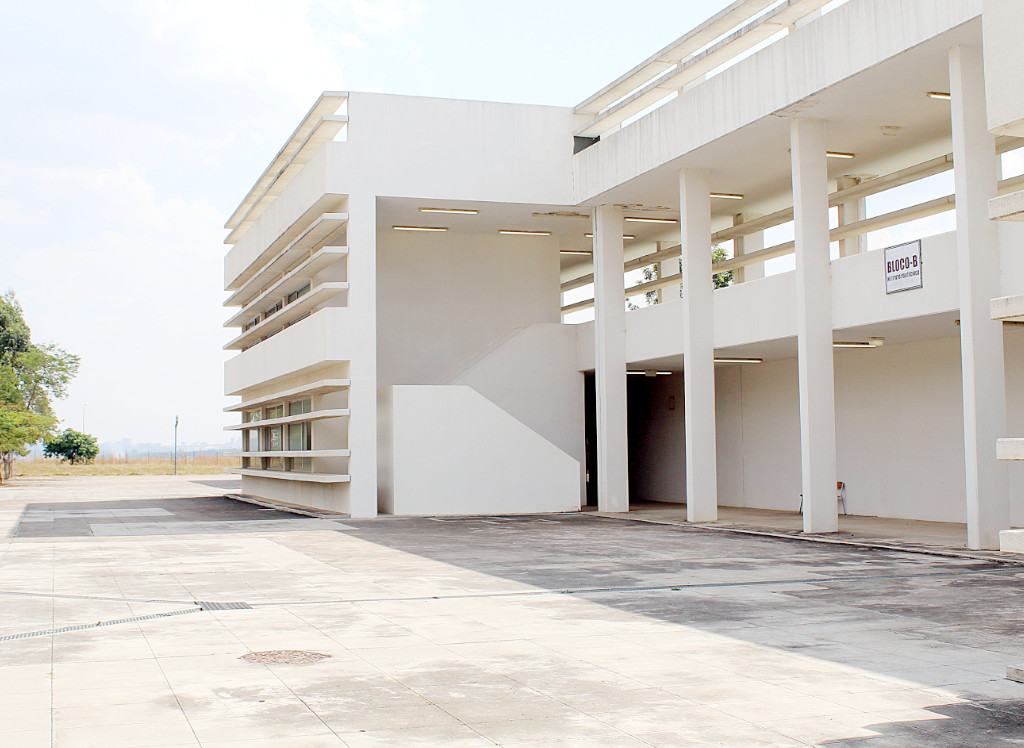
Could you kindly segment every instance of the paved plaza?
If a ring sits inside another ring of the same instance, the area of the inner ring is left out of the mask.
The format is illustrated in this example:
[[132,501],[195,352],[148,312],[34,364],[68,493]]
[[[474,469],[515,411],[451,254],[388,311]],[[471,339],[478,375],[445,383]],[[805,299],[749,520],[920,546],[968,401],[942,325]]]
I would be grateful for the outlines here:
[[899,746],[1018,746],[1024,744],[1024,685],[1004,679],[1006,667],[1024,662],[1024,565],[818,544],[581,514],[491,518],[344,520],[301,516],[221,498],[238,485],[224,477],[22,479],[0,490],[0,747],[164,746],[353,746],[532,746]]

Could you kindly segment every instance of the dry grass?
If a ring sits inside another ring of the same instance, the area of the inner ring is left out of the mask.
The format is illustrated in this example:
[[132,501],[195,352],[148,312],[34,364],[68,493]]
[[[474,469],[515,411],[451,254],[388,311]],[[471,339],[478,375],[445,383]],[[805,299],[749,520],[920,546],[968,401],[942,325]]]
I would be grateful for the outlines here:
[[[16,458],[13,472],[14,476],[91,476],[140,475],[170,475],[174,473],[174,463],[172,459],[162,458],[139,458],[99,457],[94,463],[72,465],[53,458],[38,458],[34,459]],[[214,474],[222,473],[225,468],[241,466],[240,458],[207,456],[198,455],[194,458],[179,457],[177,465],[177,473],[187,475]]]

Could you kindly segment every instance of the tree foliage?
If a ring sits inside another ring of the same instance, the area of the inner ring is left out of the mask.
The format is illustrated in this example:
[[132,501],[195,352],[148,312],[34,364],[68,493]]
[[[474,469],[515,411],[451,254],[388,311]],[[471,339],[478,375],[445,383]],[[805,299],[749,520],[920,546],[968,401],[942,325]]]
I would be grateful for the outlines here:
[[64,397],[70,382],[78,372],[79,358],[51,344],[41,345],[32,344],[30,330],[24,318],[23,311],[11,290],[0,297],[0,484],[12,474],[14,455],[26,455],[31,445],[51,436],[58,421],[52,410],[52,400]]
[[96,437],[68,428],[56,437],[45,441],[44,456],[51,457],[57,457],[72,464],[81,463],[90,463],[99,455],[99,449]]
[[[714,288],[721,288],[726,287],[732,284],[734,280],[735,274],[735,270],[729,270],[724,272],[718,273],[713,276],[713,282]],[[717,263],[729,259],[725,251],[722,247],[715,245],[712,249],[712,263]]]

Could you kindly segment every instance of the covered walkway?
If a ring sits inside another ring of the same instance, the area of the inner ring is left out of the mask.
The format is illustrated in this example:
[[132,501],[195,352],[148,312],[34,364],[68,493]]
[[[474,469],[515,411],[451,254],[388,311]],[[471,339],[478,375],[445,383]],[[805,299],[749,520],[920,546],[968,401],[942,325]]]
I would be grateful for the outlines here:
[[[993,551],[968,550],[967,545],[967,532],[965,524],[851,515],[839,515],[839,532],[814,535],[805,534],[802,529],[802,517],[800,513],[749,508],[718,506],[718,521],[692,524],[702,527],[770,535],[784,535],[821,541],[887,547],[906,550],[924,550],[935,553],[966,555],[970,557],[1020,559],[1020,555]],[[686,525],[686,504],[662,502],[632,502],[628,513],[599,512],[603,516],[657,523]]]

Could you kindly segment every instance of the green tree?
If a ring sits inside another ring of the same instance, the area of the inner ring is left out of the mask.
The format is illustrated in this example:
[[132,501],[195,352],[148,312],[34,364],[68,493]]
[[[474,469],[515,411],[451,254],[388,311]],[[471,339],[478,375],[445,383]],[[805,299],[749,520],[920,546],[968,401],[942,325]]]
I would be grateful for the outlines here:
[[[735,270],[729,270],[724,272],[718,273],[713,276],[713,282],[714,288],[721,288],[726,287],[732,284],[734,280],[735,274]],[[729,259],[725,251],[722,247],[715,245],[712,249],[712,263],[717,263]]]
[[26,455],[30,447],[52,434],[57,421],[52,409],[52,400],[66,396],[67,386],[77,373],[80,359],[53,345],[36,345],[31,342],[30,329],[24,319],[23,311],[12,292],[8,291],[0,299],[0,484],[12,475],[14,455]]
[[54,438],[45,441],[44,456],[50,457],[55,456],[72,464],[81,463],[90,463],[99,455],[99,449],[96,437],[68,428]]
[[13,363],[14,356],[29,349],[30,341],[30,331],[28,325],[24,321],[22,309],[16,299],[12,290],[8,290],[0,299],[0,365]]

